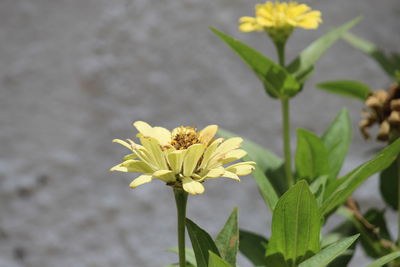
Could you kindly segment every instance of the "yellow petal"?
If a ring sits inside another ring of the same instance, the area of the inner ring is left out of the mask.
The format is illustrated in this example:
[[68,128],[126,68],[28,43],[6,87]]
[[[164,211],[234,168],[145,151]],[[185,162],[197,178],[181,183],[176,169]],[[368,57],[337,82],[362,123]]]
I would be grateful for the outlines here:
[[215,140],[211,143],[212,144],[208,146],[203,155],[203,158],[201,164],[199,168],[201,169],[205,169],[207,167],[208,163],[212,156],[215,151],[220,143],[223,141],[223,138],[219,138]]
[[128,160],[121,163],[121,166],[126,168],[126,172],[138,172],[149,173],[153,172],[153,169],[146,163],[142,161],[138,160]]
[[133,124],[142,136],[155,138],[162,146],[168,144],[171,140],[171,132],[168,130],[162,127],[153,127],[148,124],[148,123],[141,121],[137,121]]
[[184,190],[189,193],[194,195],[198,194],[202,194],[204,191],[204,187],[201,183],[196,181],[189,177],[184,177],[182,181],[182,185]]
[[230,178],[236,180],[236,181],[240,181],[240,178],[234,173],[230,172],[226,170],[225,169],[224,175],[223,173],[222,177]]
[[152,176],[161,180],[168,183],[169,182],[174,182],[176,181],[176,177],[174,173],[170,170],[158,170],[152,174]]
[[112,140],[112,142],[117,143],[127,148],[132,151],[133,149],[131,145],[124,141],[120,139],[116,139]]
[[183,160],[186,152],[188,150],[177,150],[168,154],[167,157],[169,164],[169,165],[173,171],[177,174],[181,172]]
[[136,188],[138,186],[152,181],[152,175],[146,174],[142,174],[144,175],[141,175],[132,181],[129,186],[132,188]]
[[188,148],[186,154],[184,158],[183,167],[183,172],[184,176],[191,176],[193,172],[194,172],[199,160],[201,157],[204,151],[205,147],[203,144],[194,144]]
[[218,126],[216,125],[209,125],[199,132],[199,138],[203,144],[208,145],[212,140],[214,137],[218,129]]
[[237,149],[227,152],[222,160],[222,164],[225,164],[238,160],[247,155],[247,152],[244,150],[240,149]]
[[224,173],[225,171],[223,167],[217,167],[219,168],[215,168],[208,171],[206,175],[202,178],[202,180],[210,178],[216,178],[221,177]]
[[152,127],[147,123],[143,121],[137,121],[133,123],[133,125],[138,131],[139,132],[145,136],[150,136],[152,131],[153,127]]
[[137,154],[133,153],[129,154],[123,157],[123,159],[124,161],[129,160],[137,159],[138,158]]
[[255,162],[243,162],[235,164],[234,164],[226,168],[226,171],[234,173],[239,176],[242,176],[250,174],[255,168]]
[[149,153],[151,157],[152,160],[159,169],[168,169],[164,155],[164,154],[159,143],[157,139],[150,137],[140,136],[140,140],[142,144]]
[[141,160],[146,163],[153,169],[159,169],[159,167],[153,158],[153,157],[147,149],[141,146],[142,147],[137,147],[134,151],[134,152],[138,157]]
[[225,141],[216,149],[215,154],[222,154],[235,149],[239,148],[241,143],[242,143],[243,139],[239,137],[232,137],[234,138],[230,138]]
[[110,171],[114,171],[127,172],[127,168],[122,166],[123,165],[119,164],[115,166],[111,168],[110,167]]

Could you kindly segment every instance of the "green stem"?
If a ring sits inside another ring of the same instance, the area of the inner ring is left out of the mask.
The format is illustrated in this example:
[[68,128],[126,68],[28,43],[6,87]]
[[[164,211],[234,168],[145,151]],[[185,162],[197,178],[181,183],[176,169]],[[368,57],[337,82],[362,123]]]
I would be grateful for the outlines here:
[[[285,163],[285,170],[288,188],[289,188],[294,184],[293,179],[291,163],[291,156],[290,133],[290,115],[289,102],[289,98],[281,95],[282,120],[283,118],[283,144]],[[279,62],[282,67],[285,67],[285,42],[275,42],[275,48],[276,46]]]
[[275,42],[275,46],[277,50],[279,63],[283,68],[285,65],[285,43]]
[[185,248],[185,227],[186,207],[188,195],[186,192],[181,189],[174,188],[174,194],[176,203],[177,211],[177,227],[178,239],[179,261],[179,267],[186,267]]
[[293,179],[291,163],[291,152],[290,139],[290,135],[289,106],[289,99],[287,98],[281,98],[282,113],[283,121],[283,144],[285,163],[285,171],[287,182],[288,188],[290,188],[293,184]]

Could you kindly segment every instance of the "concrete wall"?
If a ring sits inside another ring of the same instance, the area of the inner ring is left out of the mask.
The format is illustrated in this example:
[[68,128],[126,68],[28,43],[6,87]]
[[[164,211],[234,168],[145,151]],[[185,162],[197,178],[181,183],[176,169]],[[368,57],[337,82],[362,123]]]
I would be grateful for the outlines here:
[[[237,31],[237,20],[240,16],[253,14],[254,1],[232,0],[172,0],[166,1],[144,0],[1,0],[0,6],[0,267],[126,266],[151,267],[166,265],[177,260],[176,256],[163,250],[175,245],[175,213],[172,191],[161,183],[154,182],[133,191],[127,187],[132,177],[118,173],[109,173],[108,169],[119,161],[125,150],[110,142],[114,138],[134,137],[131,122],[139,119],[170,128],[183,124],[201,127],[214,123],[260,143],[281,156],[280,115],[279,103],[266,97],[258,81],[251,72],[207,27],[214,26],[243,40],[274,58],[275,52],[269,40],[262,34],[244,34]],[[329,95],[314,88],[315,83],[330,79],[359,79],[374,88],[385,87],[390,81],[373,62],[341,41],[323,57],[304,91],[292,103],[293,128],[301,127],[321,133],[341,107],[348,106],[356,129],[362,103]],[[319,0],[308,3],[323,13],[324,24],[316,31],[297,30],[288,45],[288,56],[292,57],[320,34],[361,14],[365,20],[353,31],[390,51],[399,51],[399,0]],[[234,206],[239,206],[241,227],[269,235],[270,215],[249,176],[238,183],[230,181],[211,181],[206,183],[206,194],[189,199],[188,216],[212,233],[217,233]],[[344,169],[348,170],[371,156],[371,150],[380,146],[376,143],[363,141],[355,128],[354,141]],[[355,194],[364,206],[381,206],[376,179],[372,179]],[[367,259],[359,252],[352,266],[361,266]],[[241,257],[240,266],[250,266]]]

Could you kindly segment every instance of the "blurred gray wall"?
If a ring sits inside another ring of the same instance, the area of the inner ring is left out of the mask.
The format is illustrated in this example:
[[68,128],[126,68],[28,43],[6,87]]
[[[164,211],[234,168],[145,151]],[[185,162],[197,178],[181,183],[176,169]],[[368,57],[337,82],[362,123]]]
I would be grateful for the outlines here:
[[[133,191],[129,189],[130,175],[108,172],[108,168],[119,162],[126,150],[110,142],[114,138],[127,138],[135,135],[130,123],[139,119],[170,128],[183,124],[201,127],[215,123],[240,135],[254,140],[281,155],[280,104],[266,97],[259,82],[239,58],[207,29],[211,25],[231,34],[273,57],[275,52],[271,42],[262,34],[244,34],[237,31],[237,19],[244,15],[252,15],[255,1],[233,0],[131,0],[0,0],[0,267],[30,266],[35,267],[127,266],[148,267],[162,266],[176,261],[176,256],[163,250],[175,245],[175,209],[171,189],[155,181]],[[380,146],[374,142],[364,142],[357,130],[361,103],[327,94],[315,89],[315,83],[330,79],[358,79],[377,89],[385,86],[390,82],[375,63],[343,42],[338,42],[321,60],[303,92],[292,103],[293,128],[301,127],[321,133],[342,107],[348,107],[352,115],[355,131],[346,171],[372,156],[367,152]],[[308,3],[323,13],[324,24],[316,31],[296,30],[288,45],[288,56],[292,58],[311,41],[331,28],[362,14],[365,20],[353,31],[389,51],[399,51],[399,0],[317,0]],[[205,195],[189,198],[188,216],[212,233],[217,233],[234,206],[239,206],[241,227],[269,235],[270,214],[259,195],[252,179],[248,177],[237,183],[227,180],[207,181]],[[366,206],[382,206],[374,177],[355,196]],[[359,251],[351,266],[361,266],[368,261]],[[241,267],[250,265],[241,257]],[[392,224],[393,234],[397,228]]]

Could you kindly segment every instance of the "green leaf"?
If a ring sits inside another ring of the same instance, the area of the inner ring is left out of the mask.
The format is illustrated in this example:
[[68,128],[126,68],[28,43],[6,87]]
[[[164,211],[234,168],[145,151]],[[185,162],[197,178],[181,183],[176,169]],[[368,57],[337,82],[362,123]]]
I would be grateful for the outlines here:
[[292,62],[290,64],[287,69],[299,80],[302,76],[311,71],[310,70],[321,56],[341,37],[343,33],[344,33],[357,24],[361,19],[361,17],[359,17],[338,27],[332,30],[318,39],[311,43],[307,48],[303,50],[297,58]]
[[318,206],[321,206],[323,202],[324,197],[325,189],[328,179],[329,176],[327,175],[322,175],[324,176],[320,176],[315,179],[314,180],[310,186],[310,189],[313,194],[317,200]]
[[330,172],[333,178],[336,178],[341,169],[348,152],[352,137],[352,132],[351,119],[346,109],[342,109],[338,114],[334,120],[330,125],[321,138],[327,150],[328,154]]
[[395,78],[395,72],[400,69],[400,55],[395,53],[394,53],[389,56],[386,55],[384,51],[381,50],[372,43],[366,40],[348,32],[348,33],[343,34],[342,38],[353,46],[368,55],[376,61],[380,66],[391,78]]
[[321,89],[329,92],[338,94],[344,96],[358,99],[362,101],[365,101],[372,91],[368,86],[360,82],[352,80],[338,80],[336,81],[329,81],[317,84],[316,86]]
[[[185,252],[187,264],[188,263],[192,265],[195,266],[197,265],[195,255],[193,249],[189,248],[185,248]],[[167,249],[167,251],[176,253],[177,255],[179,252],[179,251],[178,247],[175,247]]]
[[[351,235],[356,235],[358,232],[350,218],[346,218],[346,220],[337,226],[323,238],[321,246],[324,248],[338,241]],[[357,239],[349,248],[338,257],[333,260],[327,267],[347,266],[351,260],[355,252],[356,246],[358,241]]]
[[244,60],[255,73],[265,86],[267,93],[274,97],[278,97],[283,95],[288,96],[294,96],[300,89],[300,85],[293,76],[286,71],[286,69],[275,63],[275,62],[249,46],[217,30],[213,28],[210,29],[219,37]]
[[275,265],[270,266],[277,266],[276,261],[281,262],[282,257],[288,265],[292,266],[301,262],[319,252],[320,248],[320,239],[321,217],[318,208],[317,202],[314,196],[310,191],[306,181],[301,180],[286,192],[279,200],[274,211],[272,221],[272,234],[267,249],[267,263],[270,259]]
[[209,259],[208,266],[211,267],[231,267],[234,265],[231,265],[223,259],[211,251],[209,251]]
[[359,234],[356,234],[356,235],[346,238],[336,242],[325,248],[322,251],[303,262],[298,266],[301,267],[324,267],[347,250],[359,236]]
[[[242,148],[249,153],[242,159],[248,161],[255,161],[256,163],[255,170],[251,173],[266,204],[273,210],[278,200],[277,190],[283,191],[286,190],[287,186],[285,181],[284,174],[282,171],[283,161],[278,157],[271,152],[263,148],[248,140],[244,140],[242,144]],[[238,136],[234,134],[225,130],[219,129],[217,134],[222,137],[227,138],[231,137]]]
[[385,264],[389,263],[394,260],[400,257],[400,251],[396,251],[380,258],[372,263],[366,266],[367,267],[380,267],[385,265]]
[[323,143],[320,138],[311,132],[303,129],[297,129],[297,148],[295,156],[295,164],[297,173],[300,179],[306,179],[311,182],[317,177],[324,175],[329,173],[328,154],[326,149]]
[[342,178],[336,180],[329,184],[325,192],[326,195],[325,200],[321,208],[321,213],[324,215],[328,213],[343,203],[352,193],[356,189],[372,175],[385,169],[396,159],[400,151],[400,139],[397,140],[382,150],[376,157],[369,161],[361,165],[346,175]]
[[262,236],[255,233],[244,230],[240,230],[239,246],[240,252],[256,266],[262,266],[266,265],[266,256],[265,258],[266,251],[266,247],[268,243],[268,240]]
[[380,175],[380,191],[382,196],[384,200],[389,206],[395,210],[399,209],[398,208],[398,174],[399,170],[398,161],[396,160],[386,169],[381,172]]
[[236,261],[237,253],[239,246],[239,236],[238,221],[237,208],[235,208],[229,217],[223,228],[217,236],[215,242],[218,249],[222,258],[226,261],[233,266],[236,266]]
[[194,251],[197,264],[197,267],[207,267],[209,259],[209,251],[211,251],[218,255],[220,254],[213,240],[209,234],[189,219],[186,218],[186,225],[192,245]]

